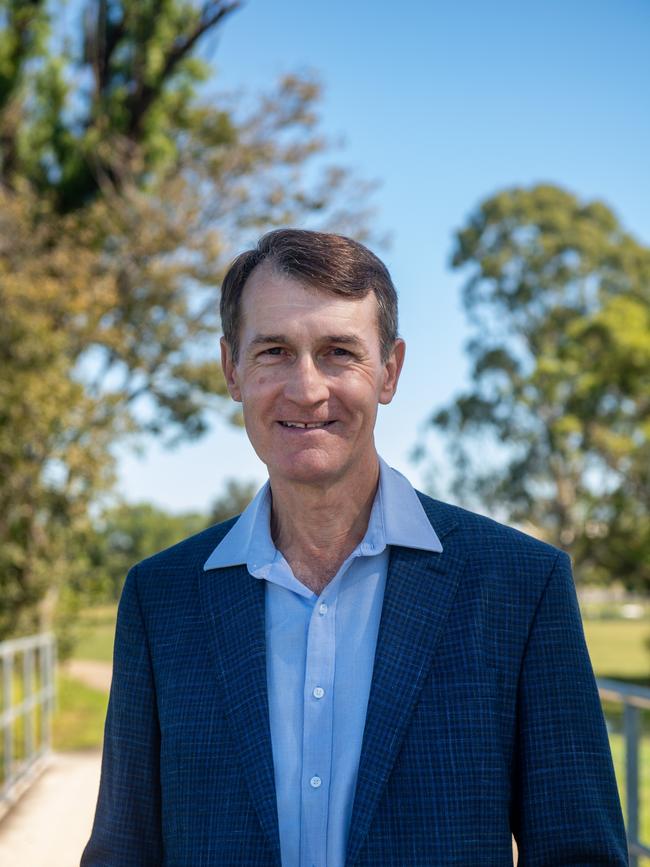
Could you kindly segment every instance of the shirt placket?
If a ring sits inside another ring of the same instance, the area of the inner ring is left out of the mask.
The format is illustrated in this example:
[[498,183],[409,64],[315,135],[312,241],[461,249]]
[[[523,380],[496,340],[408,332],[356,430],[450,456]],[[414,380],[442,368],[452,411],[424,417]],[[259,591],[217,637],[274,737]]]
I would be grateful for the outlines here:
[[330,588],[316,602],[309,624],[305,672],[304,697],[303,758],[303,777],[301,783],[301,867],[326,867],[327,857],[327,832],[332,764],[333,724],[333,702],[336,646],[335,633],[335,622],[337,594],[334,588]]

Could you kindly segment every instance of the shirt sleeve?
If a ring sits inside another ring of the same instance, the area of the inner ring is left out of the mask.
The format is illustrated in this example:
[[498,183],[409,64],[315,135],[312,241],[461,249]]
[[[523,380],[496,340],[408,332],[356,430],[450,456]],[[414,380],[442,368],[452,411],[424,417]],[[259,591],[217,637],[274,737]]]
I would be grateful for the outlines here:
[[113,662],[113,675],[105,728],[100,787],[94,823],[90,839],[82,855],[80,867],[151,867],[162,864],[161,803],[159,761],[160,736],[154,680],[147,638],[137,589],[137,566],[127,576],[118,609]]

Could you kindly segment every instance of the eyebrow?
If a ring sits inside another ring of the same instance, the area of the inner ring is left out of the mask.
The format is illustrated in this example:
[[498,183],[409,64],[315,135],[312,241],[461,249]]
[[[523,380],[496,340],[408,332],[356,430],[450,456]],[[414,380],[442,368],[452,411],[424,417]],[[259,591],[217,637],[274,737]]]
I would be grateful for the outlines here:
[[[325,343],[336,343],[351,346],[365,347],[364,342],[355,335],[345,334],[334,335],[325,335],[321,341]],[[249,345],[252,346],[272,344],[287,344],[291,342],[285,335],[277,334],[259,334],[252,339]]]
[[358,337],[354,335],[349,335],[343,334],[341,335],[327,335],[325,338],[325,342],[336,343],[353,346],[365,347],[364,342]]
[[287,341],[285,336],[276,334],[275,335],[271,334],[272,335],[259,334],[252,339],[250,343],[251,346],[273,343],[286,343]]

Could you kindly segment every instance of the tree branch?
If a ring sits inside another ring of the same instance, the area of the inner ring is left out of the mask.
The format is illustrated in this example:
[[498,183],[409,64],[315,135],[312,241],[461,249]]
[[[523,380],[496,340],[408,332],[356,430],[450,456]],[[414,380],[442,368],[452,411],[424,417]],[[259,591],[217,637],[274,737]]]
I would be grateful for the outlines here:
[[143,85],[137,94],[131,107],[131,116],[129,126],[129,134],[135,138],[140,130],[142,121],[148,110],[155,99],[160,93],[166,81],[170,78],[180,61],[189,54],[199,39],[209,31],[213,29],[229,15],[241,6],[241,0],[233,0],[225,3],[219,0],[216,8],[211,8],[215,4],[209,3],[204,6],[199,21],[190,33],[176,41],[168,55],[161,73],[155,85]]

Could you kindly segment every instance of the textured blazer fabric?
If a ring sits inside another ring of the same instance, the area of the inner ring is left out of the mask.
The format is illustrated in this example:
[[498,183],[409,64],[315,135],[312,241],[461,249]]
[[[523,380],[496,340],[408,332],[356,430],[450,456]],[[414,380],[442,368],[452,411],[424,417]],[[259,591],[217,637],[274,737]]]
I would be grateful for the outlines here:
[[[554,548],[490,520],[419,495],[444,548],[442,553],[392,548],[348,844],[347,864],[360,867],[511,866],[511,833],[518,841],[520,867],[627,865],[626,842],[604,722],[583,635],[568,557]],[[139,564],[128,575],[119,606],[112,687],[106,724],[101,783],[94,827],[81,867],[196,867],[281,865],[266,682],[263,582],[251,577],[243,566],[203,571],[204,561],[233,523],[229,520]]]

